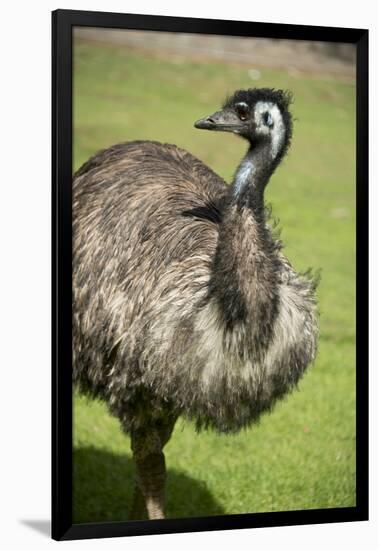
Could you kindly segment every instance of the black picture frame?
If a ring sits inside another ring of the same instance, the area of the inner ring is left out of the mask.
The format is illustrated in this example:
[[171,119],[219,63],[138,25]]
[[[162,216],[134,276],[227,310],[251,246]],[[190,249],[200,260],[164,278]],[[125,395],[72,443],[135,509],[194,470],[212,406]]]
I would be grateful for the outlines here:
[[[355,521],[368,520],[368,252],[368,29],[355,29],[217,20],[64,10],[52,12],[52,522],[52,537],[56,540],[63,540],[196,531]],[[72,270],[72,213],[71,208],[72,188],[72,30],[74,26],[211,34],[352,43],[357,46],[357,115],[356,140],[357,170],[356,176],[357,234],[357,266],[356,289],[357,294],[356,351],[357,377],[356,385],[357,409],[356,501],[356,507],[276,512],[175,519],[81,524],[72,524],[72,381],[71,377],[72,359]]]

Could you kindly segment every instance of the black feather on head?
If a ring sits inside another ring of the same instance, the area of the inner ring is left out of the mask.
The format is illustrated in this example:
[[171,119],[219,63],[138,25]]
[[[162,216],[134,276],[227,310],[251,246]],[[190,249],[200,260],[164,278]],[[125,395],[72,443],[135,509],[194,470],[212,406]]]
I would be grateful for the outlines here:
[[250,106],[256,105],[255,104],[260,101],[271,102],[278,106],[282,113],[287,112],[289,107],[293,101],[293,96],[291,92],[272,88],[252,88],[254,89],[238,90],[231,95],[227,97],[223,105],[223,108],[231,108],[234,104],[242,102],[246,103]]

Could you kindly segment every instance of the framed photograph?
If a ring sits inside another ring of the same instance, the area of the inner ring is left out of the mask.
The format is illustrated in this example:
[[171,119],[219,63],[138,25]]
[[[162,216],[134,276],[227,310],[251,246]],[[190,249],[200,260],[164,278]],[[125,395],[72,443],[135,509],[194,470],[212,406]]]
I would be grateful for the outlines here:
[[368,143],[368,30],[59,10],[52,13],[53,171],[53,362],[52,537],[57,540],[364,520],[368,519],[368,373],[367,369]]

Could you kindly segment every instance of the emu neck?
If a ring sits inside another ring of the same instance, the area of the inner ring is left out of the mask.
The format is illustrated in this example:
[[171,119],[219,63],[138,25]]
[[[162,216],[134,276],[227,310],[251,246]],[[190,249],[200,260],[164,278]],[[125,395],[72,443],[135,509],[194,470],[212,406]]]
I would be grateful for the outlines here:
[[249,339],[249,344],[254,350],[255,357],[265,351],[271,340],[274,321],[278,308],[278,280],[280,268],[276,251],[276,244],[266,223],[264,207],[264,189],[273,170],[272,158],[267,147],[260,146],[249,150],[239,167],[222,213],[222,221],[220,225],[218,245],[213,266],[212,291],[228,330],[234,330],[239,326],[244,326]]
[[272,156],[271,144],[268,140],[256,145],[251,145],[244,158],[236,171],[231,189],[231,202],[239,207],[247,207],[253,210],[254,214],[260,217],[264,209],[264,194],[265,188],[276,166],[275,160]]

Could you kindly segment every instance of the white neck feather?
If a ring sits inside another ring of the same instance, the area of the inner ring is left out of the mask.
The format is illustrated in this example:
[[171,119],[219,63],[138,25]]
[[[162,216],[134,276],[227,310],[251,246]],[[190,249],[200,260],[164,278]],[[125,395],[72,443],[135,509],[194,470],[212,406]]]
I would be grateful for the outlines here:
[[[259,101],[255,107],[255,118],[257,127],[256,132],[265,135],[271,134],[271,154],[273,159],[276,158],[283,144],[285,136],[285,127],[281,113],[277,105],[271,102]],[[272,122],[272,128],[270,129],[268,125],[264,122],[263,115],[268,112]]]

